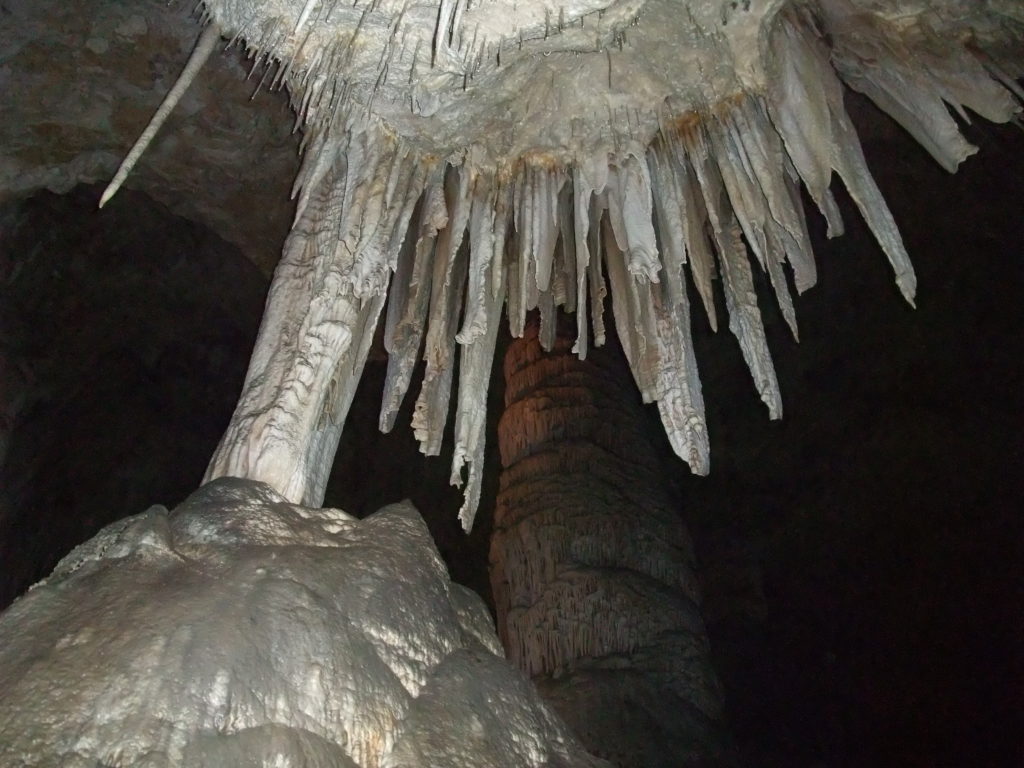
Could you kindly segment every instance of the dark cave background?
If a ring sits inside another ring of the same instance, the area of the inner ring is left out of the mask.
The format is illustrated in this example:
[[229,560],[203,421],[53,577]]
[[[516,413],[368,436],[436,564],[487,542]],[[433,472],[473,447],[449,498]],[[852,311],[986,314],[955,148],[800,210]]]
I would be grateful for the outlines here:
[[[664,473],[695,539],[705,597],[704,614],[727,699],[727,720],[742,766],[1004,766],[1024,764],[1024,658],[1019,643],[1024,630],[1024,389],[1021,372],[1024,355],[1024,132],[977,123],[965,131],[982,150],[950,177],[894,125],[852,94],[849,99],[871,166],[901,228],[920,278],[916,311],[901,301],[888,265],[849,200],[840,194],[847,233],[828,242],[817,214],[810,214],[819,266],[819,284],[796,301],[802,340],[795,344],[764,290],[762,304],[787,412],[781,423],[767,420],[731,334],[712,335],[702,315],[693,322],[712,441],[712,474],[697,479],[671,454],[654,410],[648,409],[650,435],[663,446]],[[0,207],[0,608],[50,571],[60,557],[104,525],[158,502],[172,507],[196,487],[238,395],[262,307],[267,279],[237,248],[138,192],[124,190],[102,213],[94,210],[100,187],[80,186],[64,196],[45,192]],[[386,360],[373,352],[340,447],[326,503],[360,515],[407,496],[423,511],[454,577],[487,596],[487,541],[499,470],[494,427],[502,402],[500,348],[492,380],[487,483],[476,529],[465,537],[454,518],[462,497],[448,482],[450,456],[420,457],[408,426],[413,392],[391,436],[375,429]]]

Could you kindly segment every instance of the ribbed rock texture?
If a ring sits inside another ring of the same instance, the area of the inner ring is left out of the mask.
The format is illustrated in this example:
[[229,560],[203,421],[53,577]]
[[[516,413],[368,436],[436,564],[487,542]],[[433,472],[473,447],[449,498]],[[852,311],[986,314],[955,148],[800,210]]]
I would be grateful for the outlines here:
[[472,592],[451,583],[421,518],[408,503],[388,507],[360,522],[340,510],[305,508],[289,504],[264,484],[227,478],[202,487],[171,513],[159,506],[110,526],[64,558],[52,574],[0,616],[0,763],[11,768],[209,766],[295,766],[347,768],[511,768],[534,767],[596,768],[605,764],[586,755],[525,679],[504,661],[484,605]]
[[709,765],[722,755],[717,722],[723,704],[699,610],[700,597],[690,539],[668,492],[661,462],[646,430],[647,423],[620,354],[598,349],[584,362],[571,353],[571,334],[559,335],[550,354],[543,351],[535,322],[509,348],[505,356],[506,406],[498,427],[502,471],[491,545],[491,577],[500,635],[512,661],[525,670],[591,751],[623,767],[650,768]]

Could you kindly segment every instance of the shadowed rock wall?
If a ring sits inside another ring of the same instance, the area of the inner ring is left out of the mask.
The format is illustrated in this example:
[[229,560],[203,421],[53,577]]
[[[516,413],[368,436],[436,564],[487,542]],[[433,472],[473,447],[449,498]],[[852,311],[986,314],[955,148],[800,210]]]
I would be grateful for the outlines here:
[[107,524],[157,501],[173,503],[195,489],[234,405],[255,334],[266,284],[260,272],[235,248],[204,227],[177,217],[143,194],[129,191],[98,213],[99,187],[80,187],[64,197],[44,192],[30,199],[0,207],[0,564],[0,607],[48,572],[63,554]]

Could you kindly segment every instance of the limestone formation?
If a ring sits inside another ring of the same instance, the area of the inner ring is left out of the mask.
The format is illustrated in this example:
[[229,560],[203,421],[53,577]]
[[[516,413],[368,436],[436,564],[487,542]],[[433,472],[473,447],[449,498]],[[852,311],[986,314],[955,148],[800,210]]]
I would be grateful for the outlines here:
[[323,768],[594,767],[606,764],[586,755],[524,677],[504,661],[482,600],[450,581],[422,520],[410,504],[391,505],[361,522],[341,511],[293,506],[263,484],[227,478],[204,486],[171,513],[160,506],[112,525],[68,555],[51,574],[0,616],[0,764],[13,768],[225,766],[289,765]]
[[541,350],[534,322],[512,343],[505,358],[506,406],[497,431],[503,467],[490,550],[491,577],[500,637],[512,661],[526,672],[590,751],[622,768],[686,768],[725,764],[720,722],[722,698],[700,612],[700,597],[691,542],[670,493],[639,402],[629,396],[632,381],[615,347],[596,350],[583,362],[571,353],[572,339],[563,322],[550,355]]
[[795,337],[797,328],[791,293],[814,285],[816,272],[805,225],[801,183],[836,235],[843,227],[830,186],[834,174],[841,178],[891,263],[900,292],[912,303],[917,282],[895,223],[869,171],[843,102],[843,82],[868,94],[951,170],[972,151],[946,109],[1007,122],[1020,110],[1020,14],[997,2],[903,2],[881,6],[868,0],[684,2],[622,0],[561,5],[545,0],[438,3],[206,0],[204,18],[232,41],[241,40],[272,86],[287,85],[304,135],[305,158],[294,187],[298,210],[274,283],[241,400],[206,477],[233,475],[266,481],[293,501],[318,505],[352,396],[390,290],[384,333],[392,364],[380,420],[389,429],[419,355],[428,362],[412,425],[424,453],[437,454],[449,415],[456,360],[459,364],[453,483],[469,482],[460,518],[470,527],[480,494],[485,390],[498,319],[505,306],[513,335],[521,335],[527,311],[540,309],[542,343],[550,346],[557,309],[578,313],[577,353],[604,341],[603,308],[608,296],[624,350],[644,401],[657,403],[673,448],[699,474],[710,468],[703,400],[690,333],[690,282],[714,327],[715,279],[724,294],[728,320],[771,418],[782,417],[782,401],[755,293],[754,268],[764,271]]

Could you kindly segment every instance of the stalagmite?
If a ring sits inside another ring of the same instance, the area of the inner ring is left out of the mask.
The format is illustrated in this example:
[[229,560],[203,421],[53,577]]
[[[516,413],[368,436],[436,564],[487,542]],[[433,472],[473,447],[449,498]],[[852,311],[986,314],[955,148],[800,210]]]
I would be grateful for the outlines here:
[[[632,382],[612,349],[594,350],[585,362],[571,355],[571,324],[564,321],[552,354],[541,351],[536,323],[527,327],[525,337],[514,341],[505,357],[506,407],[498,427],[502,471],[491,545],[491,574],[500,635],[513,660],[526,671],[591,751],[623,768],[683,768],[715,764],[720,746],[715,723],[722,704],[698,607],[700,600],[688,536],[663,479],[639,403],[624,396]],[[676,323],[665,307],[658,307],[658,339],[674,345]],[[686,377],[681,388],[664,399],[685,420]],[[655,295],[661,296],[662,284],[648,284]]]
[[52,574],[0,616],[0,765],[66,768],[73,766],[227,768],[302,766],[309,768],[435,768],[449,766],[611,768],[588,755],[522,676],[504,661],[487,609],[478,596],[450,580],[424,522],[408,502],[387,507],[361,521],[337,509],[312,509],[289,503],[261,482],[222,478],[199,489],[173,511],[157,506],[111,525],[63,559]]
[[[801,294],[818,279],[798,187],[802,183],[836,237],[844,228],[830,187],[834,174],[842,180],[889,259],[902,294],[912,302],[917,283],[895,222],[869,171],[843,102],[842,82],[863,92],[899,121],[950,171],[972,151],[947,108],[997,121],[1015,120],[1020,111],[1020,19],[998,3],[916,5],[903,2],[890,14],[867,0],[762,0],[750,3],[589,0],[570,7],[534,0],[413,6],[357,0],[353,5],[317,0],[255,4],[233,0],[205,0],[210,24],[247,44],[254,59],[279,62],[270,83],[289,87],[304,136],[305,159],[295,186],[297,218],[280,266],[242,400],[207,476],[238,475],[266,480],[291,499],[317,504],[348,402],[389,289],[384,338],[390,360],[380,418],[381,429],[391,429],[419,358],[427,363],[411,425],[426,454],[440,452],[457,358],[465,364],[454,394],[458,435],[452,481],[462,482],[463,461],[471,464],[463,522],[474,516],[483,433],[479,413],[502,305],[513,337],[523,335],[527,313],[539,309],[541,345],[551,347],[559,310],[578,314],[575,352],[582,357],[605,340],[603,305],[608,290],[621,339],[643,399],[657,403],[674,449],[698,472],[708,471],[707,431],[690,334],[690,283],[716,330],[715,283],[720,280],[729,322],[771,418],[782,416],[782,402],[765,336],[752,268],[765,272],[783,318],[797,334],[797,316],[789,282]],[[189,73],[216,35],[208,30],[187,69]]]
[[[205,29],[181,76],[118,170],[100,204],[114,194],[221,36],[241,42],[271,88],[287,87],[303,138],[304,161],[293,188],[297,212],[277,268],[241,397],[197,495],[172,515],[159,508],[105,531],[0,619],[0,759],[7,765],[154,765],[596,766],[522,680],[500,664],[477,607],[449,583],[416,518],[401,508],[359,523],[321,504],[344,422],[386,305],[384,345],[390,357],[379,425],[391,429],[420,359],[426,366],[411,424],[424,454],[441,452],[458,364],[452,481],[467,484],[460,519],[468,530],[480,502],[489,376],[502,310],[526,354],[559,374],[568,369],[570,339],[557,333],[562,310],[579,316],[573,349],[580,358],[606,341],[606,299],[640,398],[657,406],[673,449],[699,474],[709,470],[708,432],[691,332],[690,283],[714,329],[717,280],[729,322],[770,418],[782,417],[782,400],[759,306],[754,269],[765,271],[781,314],[797,334],[790,280],[801,293],[818,277],[801,204],[801,183],[835,237],[844,228],[830,184],[840,178],[891,263],[900,292],[912,303],[917,283],[895,221],[872,176],[843,100],[844,81],[896,118],[949,171],[972,152],[949,110],[1005,122],[1020,116],[1024,14],[1009,0],[577,0],[433,0],[201,0]],[[639,417],[610,420],[581,395],[555,418],[534,398],[507,412],[501,451],[509,472],[496,529],[497,569],[512,575],[494,583],[506,648],[525,671],[548,676],[548,698],[571,702],[576,681],[590,688],[592,709],[562,708],[595,743],[629,739],[624,764],[680,766],[716,752],[712,730],[721,703],[700,618],[688,539],[657,481],[650,452],[626,456]],[[541,450],[576,436],[594,452]],[[527,365],[518,391],[541,384],[540,366]],[[563,498],[570,482],[578,499],[566,510],[544,500]],[[681,757],[661,748],[661,734],[686,751]],[[626,683],[603,673],[628,666]]]

